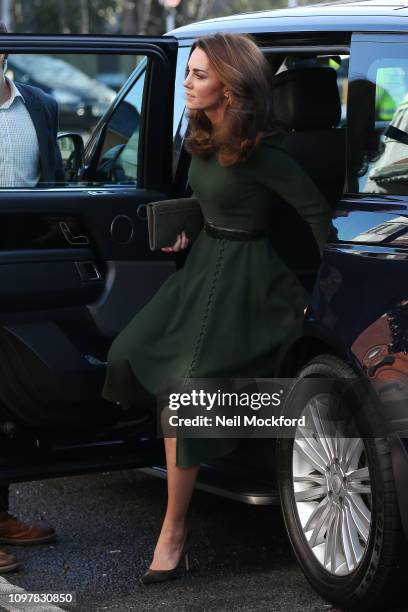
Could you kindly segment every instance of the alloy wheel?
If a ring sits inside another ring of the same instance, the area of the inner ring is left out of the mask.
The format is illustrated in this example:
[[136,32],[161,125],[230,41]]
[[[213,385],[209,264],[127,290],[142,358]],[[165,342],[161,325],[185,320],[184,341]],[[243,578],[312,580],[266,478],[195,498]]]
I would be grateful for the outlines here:
[[314,556],[325,569],[332,574],[342,576],[352,573],[361,563],[369,541],[372,522],[372,497],[369,467],[363,439],[359,437],[346,437],[344,431],[350,431],[349,424],[344,424],[339,409],[339,400],[331,394],[321,393],[313,397],[306,405],[301,415],[305,417],[305,427],[297,427],[293,447],[293,483],[295,504],[304,535]]

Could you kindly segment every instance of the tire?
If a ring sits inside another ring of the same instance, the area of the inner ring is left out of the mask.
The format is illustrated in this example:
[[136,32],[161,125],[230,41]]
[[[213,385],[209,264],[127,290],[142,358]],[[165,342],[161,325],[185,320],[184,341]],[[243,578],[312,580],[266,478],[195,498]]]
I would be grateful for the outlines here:
[[[375,419],[376,412],[352,368],[333,355],[321,355],[308,363],[301,371],[289,390],[285,402],[285,414],[289,409],[292,415],[305,415],[315,434],[314,438],[304,434],[310,430],[297,426],[295,436],[277,441],[278,480],[283,518],[294,553],[307,579],[320,595],[342,609],[356,611],[388,609],[393,595],[398,593],[400,547],[404,542],[400,520],[389,446],[386,439],[368,435],[371,420]],[[338,409],[353,423],[353,437],[343,437],[330,426],[331,421],[323,419],[325,431],[321,430],[322,421],[316,417],[331,414]],[[307,378],[319,379],[310,382],[310,386],[300,392],[300,381]],[[394,582],[392,590],[386,593],[386,587]]]

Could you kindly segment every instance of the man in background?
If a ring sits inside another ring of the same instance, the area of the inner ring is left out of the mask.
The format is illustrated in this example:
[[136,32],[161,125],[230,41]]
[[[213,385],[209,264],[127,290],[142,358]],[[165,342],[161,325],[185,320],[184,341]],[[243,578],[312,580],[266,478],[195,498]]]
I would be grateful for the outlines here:
[[[62,160],[57,141],[58,119],[58,106],[53,98],[38,88],[23,84],[15,83],[5,76],[7,68],[7,54],[0,53],[0,188],[25,188],[64,185],[65,180]],[[0,486],[0,544],[35,544],[48,542],[55,537],[54,529],[28,525],[9,514],[9,486]],[[18,567],[16,558],[0,548],[0,573],[11,571]],[[0,21],[0,34],[7,34],[7,27]]]
[[[62,159],[57,142],[58,120],[58,105],[54,99],[39,88],[19,83],[15,83],[5,76],[7,68],[7,54],[0,53],[0,187],[7,188],[48,187],[46,186],[64,185],[65,181]],[[0,34],[8,33],[4,23],[0,22]]]

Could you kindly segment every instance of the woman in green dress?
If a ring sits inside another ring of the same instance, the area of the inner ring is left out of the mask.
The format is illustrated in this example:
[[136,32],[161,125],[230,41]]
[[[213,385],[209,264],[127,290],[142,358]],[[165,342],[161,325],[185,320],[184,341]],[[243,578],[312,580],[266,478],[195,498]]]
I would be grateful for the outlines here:
[[[302,319],[309,296],[299,279],[279,256],[266,232],[273,221],[274,197],[279,196],[307,222],[321,251],[324,246],[331,218],[331,210],[326,200],[306,173],[288,154],[280,143],[280,130],[272,112],[269,64],[250,35],[217,34],[196,39],[190,54],[184,84],[189,120],[189,133],[185,146],[192,156],[188,179],[199,201],[207,225],[192,245],[184,266],[169,277],[149,303],[142,308],[113,342],[109,352],[107,374],[103,394],[108,400],[132,403],[156,397],[168,379],[271,377],[279,348],[289,333]],[[200,463],[232,451],[237,446],[238,439],[165,437],[168,493],[167,509],[151,565],[142,578],[144,584],[175,577],[187,545],[186,515]],[[188,246],[190,238],[183,232],[165,252],[180,251]],[[230,228],[240,231],[231,239]]]

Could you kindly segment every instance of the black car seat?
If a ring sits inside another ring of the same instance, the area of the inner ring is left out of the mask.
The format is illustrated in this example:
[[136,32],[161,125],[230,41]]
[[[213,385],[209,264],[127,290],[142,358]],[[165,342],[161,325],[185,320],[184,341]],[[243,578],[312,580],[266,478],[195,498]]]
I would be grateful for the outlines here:
[[289,131],[283,138],[283,144],[290,154],[306,171],[331,204],[334,205],[342,195],[344,187],[346,164],[346,136],[344,127],[338,127],[341,117],[341,104],[336,71],[330,67],[293,68],[275,75],[273,83],[273,106],[276,118],[284,123]]

